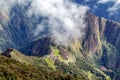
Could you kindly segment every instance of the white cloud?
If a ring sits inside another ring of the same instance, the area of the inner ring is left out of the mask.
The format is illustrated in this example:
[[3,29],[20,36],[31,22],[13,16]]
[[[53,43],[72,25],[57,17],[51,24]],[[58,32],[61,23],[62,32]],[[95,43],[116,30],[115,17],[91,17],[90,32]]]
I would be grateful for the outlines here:
[[68,45],[68,42],[74,38],[80,39],[83,34],[83,32],[82,32],[86,25],[85,20],[85,15],[88,9],[87,7],[83,6],[80,5],[74,2],[71,1],[73,0],[0,0],[0,4],[1,10],[7,11],[7,14],[15,4],[18,4],[23,6],[23,4],[25,5],[29,2],[31,2],[31,6],[30,4],[29,9],[27,12],[30,18],[30,16],[35,15],[37,17],[41,17],[43,18],[41,22],[36,26],[36,30],[34,30],[35,36],[42,32],[44,32],[44,30],[49,32],[49,35],[51,35],[57,44],[62,45]]
[[42,31],[40,30],[45,30],[47,25],[47,29],[50,35],[54,38],[56,43],[60,45],[68,45],[68,42],[74,38],[81,38],[81,37],[83,34],[82,30],[84,29],[86,25],[84,19],[85,21],[85,14],[88,9],[87,7],[79,5],[75,3],[74,3],[70,0],[43,0],[45,1],[41,0],[33,0],[29,11],[29,15],[42,16],[40,17],[46,18],[42,20],[42,21],[38,26],[35,31],[35,34],[37,34]]
[[18,1],[16,2],[16,0],[4,0],[0,0],[0,10],[2,11],[9,12],[12,6],[14,6],[15,3],[20,3],[22,3],[20,2],[24,0],[17,0]]
[[103,4],[109,2],[114,2],[114,0],[98,0],[97,4],[98,3],[102,3]]
[[120,0],[116,0],[114,5],[111,7],[109,7],[107,11],[110,12],[110,15],[115,15],[113,14],[117,13],[120,8]]
[[91,0],[85,0],[85,2],[89,2]]
[[107,4],[109,2],[113,2],[113,6],[108,7],[107,11],[109,12],[110,16],[120,12],[117,11],[120,9],[120,0],[99,0],[97,3]]

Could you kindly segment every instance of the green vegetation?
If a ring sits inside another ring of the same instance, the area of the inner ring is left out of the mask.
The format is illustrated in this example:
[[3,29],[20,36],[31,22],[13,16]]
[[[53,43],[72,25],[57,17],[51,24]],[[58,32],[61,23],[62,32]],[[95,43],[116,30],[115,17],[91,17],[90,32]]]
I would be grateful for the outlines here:
[[61,55],[59,49],[55,48],[57,47],[51,46],[53,52],[55,57],[57,57],[59,61],[62,61],[63,60]]
[[55,69],[54,61],[48,58],[43,58],[43,61],[44,59],[48,67],[49,66],[51,68]]
[[[60,59],[53,60],[46,56],[47,57],[37,57],[33,56],[29,57],[22,54],[18,51],[13,49],[10,49],[13,51],[9,52],[9,48],[8,51],[2,54],[8,54],[12,56],[9,58],[1,56],[0,57],[1,62],[0,69],[0,78],[2,79],[6,78],[4,79],[6,80],[7,77],[7,79],[24,80],[22,79],[28,80],[30,79],[37,80],[35,79],[40,80],[58,80],[99,80],[109,80],[109,77],[106,75],[100,70],[96,68],[90,64],[79,58],[75,60],[77,61],[75,62],[70,62],[66,64],[65,62],[58,60]],[[54,51],[54,55],[59,56],[61,56],[58,49],[56,48],[54,48],[53,51]],[[21,62],[18,62],[19,61]]]
[[84,61],[85,60],[77,59],[76,63],[69,63],[69,65],[68,65],[63,62],[56,61],[55,64],[56,66],[57,64],[57,69],[64,72],[64,73],[68,73],[75,76],[78,76],[85,79],[86,80],[110,80],[110,77],[108,76],[103,72],[97,68],[96,68],[90,64]]
[[[100,61],[101,64],[106,67],[109,68],[113,69],[115,65],[116,59],[117,59],[116,54],[117,52],[114,46],[109,43],[105,40],[103,40],[102,43],[103,46],[102,49],[103,47],[102,52],[103,53],[101,59],[103,61]],[[113,55],[113,53],[114,53],[114,54]]]
[[[108,76],[103,72],[97,68],[83,60],[79,59],[78,58],[75,64],[78,68],[84,70],[85,71],[89,71],[89,75],[91,72],[91,75],[95,75],[90,78],[93,79],[97,80],[95,79],[104,80],[110,80],[110,77]],[[89,76],[88,75],[88,77],[89,77]],[[94,77],[95,78],[93,78],[93,77]]]
[[19,62],[12,59],[6,57],[0,56],[0,80],[84,80],[79,78],[80,77],[74,77],[67,74],[65,74],[59,71],[55,71],[52,69],[44,67],[38,67],[26,64],[23,64]]

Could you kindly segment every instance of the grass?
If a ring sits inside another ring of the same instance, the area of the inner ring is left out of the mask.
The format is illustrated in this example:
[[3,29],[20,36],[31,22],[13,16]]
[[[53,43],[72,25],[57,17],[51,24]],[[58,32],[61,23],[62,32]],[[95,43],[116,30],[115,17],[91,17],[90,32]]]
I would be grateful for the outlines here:
[[43,58],[43,60],[45,60],[46,64],[47,62],[48,67],[55,69],[54,61],[48,58]]
[[60,53],[59,49],[55,48],[57,47],[51,46],[53,52],[55,57],[57,57],[59,61],[62,61],[63,59]]
[[[24,64],[12,59],[2,56],[0,56],[0,80],[84,80],[79,78],[80,77],[75,77],[68,74],[62,73],[64,72],[58,71],[56,69],[56,71],[52,69],[45,67],[39,67],[27,64]],[[44,59],[48,62],[50,62],[50,60],[46,59]]]

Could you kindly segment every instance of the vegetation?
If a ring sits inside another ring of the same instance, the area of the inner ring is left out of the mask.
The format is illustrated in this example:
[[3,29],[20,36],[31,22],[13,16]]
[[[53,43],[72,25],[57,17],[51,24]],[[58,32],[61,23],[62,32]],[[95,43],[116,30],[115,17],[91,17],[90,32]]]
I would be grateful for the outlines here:
[[110,77],[108,76],[103,72],[97,68],[96,68],[93,66],[92,66],[88,63],[83,60],[79,59],[77,59],[76,63],[69,63],[69,65],[66,64],[62,62],[57,61],[56,60],[55,65],[57,65],[57,69],[64,72],[64,73],[68,73],[75,76],[78,76],[85,79],[86,80],[110,80]]
[[0,67],[0,80],[49,80],[47,79],[52,80],[84,80],[78,77],[74,77],[67,74],[63,73],[59,71],[54,71],[53,69],[44,67],[37,67],[32,65],[24,64],[21,63],[15,60],[2,56],[0,56],[0,64],[1,62]]
[[59,49],[55,48],[57,47],[51,46],[52,50],[54,54],[54,56],[58,58],[58,60],[62,61],[63,60],[61,55]]
[[44,59],[47,65],[45,66],[48,66],[54,69],[55,68],[54,61],[48,58],[43,58],[43,61]]
[[[1,79],[5,78],[8,76],[9,80],[11,78],[16,80],[17,79],[19,80],[19,78],[23,80],[24,79],[29,80],[27,79],[31,79],[36,80],[36,79],[41,80],[56,80],[54,79],[61,80],[65,80],[63,79],[71,80],[69,79],[75,80],[73,79],[78,80],[76,79],[81,80],[81,79],[84,80],[110,80],[110,78],[103,72],[97,68],[96,68],[90,64],[80,58],[77,58],[75,62],[72,62],[66,63],[63,61],[61,61],[62,57],[61,56],[59,51],[60,50],[55,47],[52,47],[53,53],[52,57],[53,56],[54,56],[58,58],[60,57],[61,59],[58,59],[54,60],[49,58],[49,56],[41,57],[30,56],[26,56],[18,51],[14,49],[9,49],[5,52],[2,53],[2,55],[7,56],[5,55],[10,55],[10,58],[5,57],[1,56],[0,57],[1,62],[0,69],[1,75]],[[70,79],[67,78],[69,77]]]

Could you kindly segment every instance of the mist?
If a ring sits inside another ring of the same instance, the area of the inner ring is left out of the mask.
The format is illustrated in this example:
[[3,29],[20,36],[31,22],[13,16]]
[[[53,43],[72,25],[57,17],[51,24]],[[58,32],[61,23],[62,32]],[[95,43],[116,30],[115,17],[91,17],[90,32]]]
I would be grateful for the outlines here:
[[32,3],[29,6],[28,11],[27,9],[26,14],[29,16],[27,17],[32,17],[34,15],[36,17],[40,17],[42,18],[39,24],[37,25],[35,30],[33,30],[34,32],[34,36],[38,36],[42,33],[41,32],[47,31],[47,34],[43,34],[45,35],[49,35],[53,38],[55,43],[59,45],[61,45],[68,46],[74,38],[75,39],[80,39],[84,34],[84,29],[86,26],[85,17],[87,12],[89,8],[87,6],[83,6],[76,3],[71,0],[16,0],[0,0],[0,7],[5,6],[3,10],[7,11],[8,15],[11,9],[15,4],[24,5],[24,6],[28,4],[28,3]]
[[78,3],[75,3],[70,0],[43,0],[45,1],[39,0],[36,0],[32,1],[30,9],[29,9],[28,13],[31,17],[33,15],[37,16],[41,16],[43,18],[41,22],[36,28],[35,33],[34,31],[35,35],[38,35],[40,32],[45,31],[47,30],[45,30],[46,28],[49,33],[49,35],[56,41],[54,42],[58,44],[59,45],[63,45],[67,46],[71,41],[73,39],[78,39],[82,37],[84,33],[83,30],[86,26],[85,20],[85,16],[88,9],[86,6],[82,6],[77,4]]

